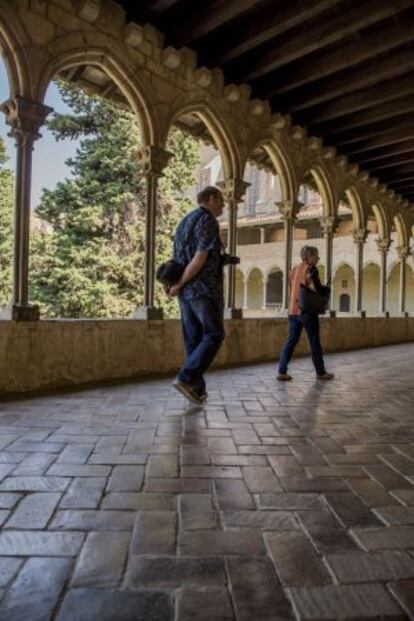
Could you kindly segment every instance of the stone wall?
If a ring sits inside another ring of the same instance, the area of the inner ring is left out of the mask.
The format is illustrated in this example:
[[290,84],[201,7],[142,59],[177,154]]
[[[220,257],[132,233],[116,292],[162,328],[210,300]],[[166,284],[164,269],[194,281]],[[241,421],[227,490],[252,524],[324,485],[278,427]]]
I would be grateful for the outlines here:
[[[183,356],[180,325],[177,320],[147,322],[130,320],[61,320],[57,321],[25,322],[0,321],[0,394],[22,392],[126,378],[135,378],[175,372],[179,366]],[[329,352],[414,341],[414,318],[368,318],[322,318],[322,340],[325,351]],[[287,320],[267,318],[226,321],[227,337],[216,362],[218,367],[276,359],[286,336]],[[298,356],[307,353],[307,343],[303,337],[297,349]]]

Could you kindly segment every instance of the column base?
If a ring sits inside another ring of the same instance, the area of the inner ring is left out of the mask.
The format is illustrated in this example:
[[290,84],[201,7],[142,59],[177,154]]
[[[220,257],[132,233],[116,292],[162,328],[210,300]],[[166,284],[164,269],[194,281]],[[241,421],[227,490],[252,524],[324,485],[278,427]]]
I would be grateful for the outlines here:
[[145,306],[137,308],[133,314],[133,319],[144,320],[163,320],[164,316],[163,314],[163,310],[160,308]]
[[335,318],[336,316],[336,311],[334,310],[330,310],[328,309],[326,313],[326,316],[331,318]]
[[239,320],[243,318],[243,310],[240,308],[226,308],[224,311],[224,318],[227,319]]
[[383,317],[387,318],[391,316],[390,315],[389,311],[380,311],[378,314],[379,317]]
[[355,317],[366,318],[366,311],[362,310],[357,310],[359,311],[355,311],[353,314]]
[[40,318],[40,310],[39,306],[30,304],[24,305],[14,304],[12,307],[12,311],[11,316],[13,321],[38,321]]
[[410,316],[409,312],[405,311],[403,311],[398,313],[399,316],[402,317],[406,318]]

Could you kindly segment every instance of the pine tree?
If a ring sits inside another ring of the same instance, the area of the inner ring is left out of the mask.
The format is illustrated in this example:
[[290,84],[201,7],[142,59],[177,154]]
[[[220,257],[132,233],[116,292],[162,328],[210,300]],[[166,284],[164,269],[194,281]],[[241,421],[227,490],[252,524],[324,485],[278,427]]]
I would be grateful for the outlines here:
[[0,308],[9,304],[11,300],[12,290],[12,257],[13,235],[13,228],[12,223],[13,219],[14,197],[14,180],[12,171],[6,167],[7,159],[4,142],[0,137]]
[[[127,317],[142,303],[145,214],[145,181],[139,170],[137,152],[141,146],[138,123],[131,113],[97,97],[90,97],[80,90],[59,86],[63,99],[73,110],[73,114],[55,114],[48,123],[57,140],[68,138],[81,140],[75,156],[67,162],[72,174],[53,190],[44,190],[35,214],[47,223],[49,229],[34,236],[31,252],[31,299],[40,303],[43,314],[52,317]],[[188,201],[182,198],[182,194],[193,183],[192,172],[198,158],[198,147],[196,141],[175,129],[171,134],[169,148],[173,150],[174,157],[160,184],[157,239],[158,263],[171,253],[171,240],[176,224],[189,207]],[[156,289],[157,305],[162,305],[168,314],[173,314],[177,304],[165,296],[161,289]]]

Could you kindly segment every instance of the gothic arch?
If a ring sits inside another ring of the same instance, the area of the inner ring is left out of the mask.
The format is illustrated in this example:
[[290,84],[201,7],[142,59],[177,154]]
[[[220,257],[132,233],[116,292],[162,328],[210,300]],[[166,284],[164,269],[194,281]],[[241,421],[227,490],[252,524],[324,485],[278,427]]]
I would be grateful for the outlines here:
[[0,49],[7,69],[9,84],[10,98],[17,94],[23,96],[33,99],[32,86],[30,78],[30,74],[23,51],[29,43],[23,29],[16,19],[14,12],[10,11],[7,5],[3,3],[0,10]]
[[322,200],[323,210],[324,216],[335,216],[337,212],[337,203],[334,185],[328,172],[322,164],[314,164],[302,172],[300,184],[302,183],[308,173],[311,174],[315,181],[317,188]]
[[394,216],[393,221],[397,234],[397,245],[403,247],[407,247],[409,244],[409,232],[407,228],[406,224],[401,214],[399,213]]
[[386,213],[384,207],[379,203],[375,203],[377,204],[373,204],[371,208],[375,218],[377,224],[378,230],[379,238],[390,238],[390,229],[389,224]]
[[344,190],[344,195],[348,198],[349,202],[352,212],[353,219],[354,229],[366,229],[366,221],[367,219],[362,200],[360,195],[358,191],[355,186],[351,186]]

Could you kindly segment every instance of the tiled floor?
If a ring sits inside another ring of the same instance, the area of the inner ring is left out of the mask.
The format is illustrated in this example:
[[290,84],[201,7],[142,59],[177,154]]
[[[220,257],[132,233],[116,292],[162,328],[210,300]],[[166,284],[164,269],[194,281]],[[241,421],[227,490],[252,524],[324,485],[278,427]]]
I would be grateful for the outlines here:
[[328,366],[338,374],[334,383],[315,382],[309,359],[301,359],[292,364],[293,383],[276,384],[274,365],[269,364],[211,373],[208,377],[209,401],[203,410],[192,409],[171,389],[169,380],[117,386],[0,404],[0,591],[0,621],[124,621],[141,620],[268,621],[282,619],[407,619],[414,614],[414,344],[328,356]]

